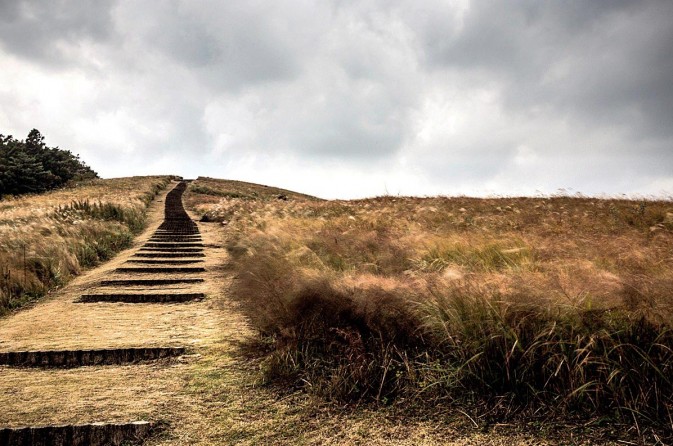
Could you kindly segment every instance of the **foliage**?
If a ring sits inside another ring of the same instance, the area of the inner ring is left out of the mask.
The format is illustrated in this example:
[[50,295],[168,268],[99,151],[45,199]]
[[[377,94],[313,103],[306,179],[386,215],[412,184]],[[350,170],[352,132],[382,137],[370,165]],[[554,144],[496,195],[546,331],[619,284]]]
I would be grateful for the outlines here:
[[15,195],[27,193],[38,193],[60,187],[73,180],[79,180],[97,178],[97,174],[68,150],[62,150],[57,147],[51,148],[46,145],[43,137],[38,130],[32,129],[25,141],[19,141],[10,136],[0,135],[0,195]]

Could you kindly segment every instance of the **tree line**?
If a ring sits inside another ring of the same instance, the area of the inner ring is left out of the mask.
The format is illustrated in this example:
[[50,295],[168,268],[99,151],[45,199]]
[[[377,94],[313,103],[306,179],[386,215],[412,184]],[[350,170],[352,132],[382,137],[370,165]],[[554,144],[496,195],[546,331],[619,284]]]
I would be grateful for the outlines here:
[[44,136],[36,129],[32,129],[25,141],[18,140],[10,135],[7,136],[0,134],[0,196],[9,194],[14,195],[29,193],[39,193],[60,187],[73,180],[97,178],[98,174],[68,150],[64,150],[57,147],[48,147],[44,141]]

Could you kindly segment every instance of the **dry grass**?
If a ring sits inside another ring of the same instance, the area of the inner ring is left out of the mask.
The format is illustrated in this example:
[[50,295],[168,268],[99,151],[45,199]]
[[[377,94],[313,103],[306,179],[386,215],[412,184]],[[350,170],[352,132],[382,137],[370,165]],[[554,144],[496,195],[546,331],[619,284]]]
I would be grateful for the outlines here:
[[[0,386],[0,419],[13,426],[90,421],[125,421],[142,418],[168,421],[169,430],[148,442],[155,445],[182,444],[292,444],[317,445],[366,444],[386,445],[401,444],[492,445],[568,445],[625,444],[588,437],[594,428],[576,425],[562,436],[553,424],[537,424],[534,433],[520,432],[516,425],[498,423],[487,426],[477,417],[478,427],[473,426],[474,412],[437,403],[431,416],[424,410],[411,413],[405,404],[350,406],[328,403],[309,392],[295,391],[289,387],[260,385],[259,369],[269,369],[275,355],[261,356],[245,348],[257,331],[241,313],[256,308],[243,306],[245,299],[230,300],[228,292],[240,271],[222,268],[230,259],[220,240],[232,236],[227,246],[240,259],[256,256],[286,239],[262,222],[263,215],[250,217],[261,226],[238,231],[238,217],[231,220],[232,231],[217,223],[199,224],[207,250],[204,289],[208,296],[205,301],[155,308],[151,305],[87,304],[71,303],[83,292],[88,292],[130,256],[131,250],[124,251],[102,266],[87,272],[34,306],[0,321],[0,340],[17,347],[84,346],[92,348],[154,342],[188,344],[194,354],[184,359],[148,364],[47,370],[2,368]],[[321,267],[311,253],[299,243],[293,257],[278,258],[290,267],[291,277],[298,285],[329,284],[332,297],[351,293],[364,322],[384,332],[386,327],[398,329],[377,317],[377,309],[395,302],[403,305],[400,315],[408,315],[407,293],[418,293],[420,281],[412,275],[344,272]],[[147,213],[150,230],[160,223],[163,205],[156,200]],[[271,245],[264,243],[255,248],[251,237],[261,234],[272,237]],[[139,247],[152,233],[148,228],[132,244]],[[440,271],[420,270],[419,275],[447,275],[448,267]],[[279,336],[270,347],[280,347],[279,342],[293,340],[292,336]],[[290,204],[270,197],[267,204],[277,206]],[[624,434],[622,425],[613,426],[617,436]],[[256,302],[263,302],[267,294],[260,293]],[[44,334],[33,327],[45,324]]]
[[198,444],[203,445],[278,445],[282,444],[303,445],[397,445],[504,446],[553,445],[555,441],[514,432],[511,428],[500,426],[484,431],[465,424],[466,418],[448,423],[422,417],[414,418],[405,413],[397,413],[391,408],[366,409],[360,408],[354,410],[321,403],[305,393],[281,391],[267,386],[260,386],[257,375],[260,359],[241,355],[241,344],[253,337],[254,333],[241,315],[238,307],[225,299],[221,308],[223,320],[223,338],[204,354],[197,363],[191,364],[188,373],[186,394],[177,405],[169,407],[173,418],[172,427],[165,437],[151,440],[150,445]]
[[[14,348],[94,348],[159,344],[189,345],[192,353],[188,357],[156,363],[71,369],[21,369],[2,367],[0,386],[0,418],[5,425],[16,426],[105,421],[117,422],[141,419],[166,421],[170,429],[148,443],[161,445],[264,444],[454,444],[523,445],[536,444],[524,436],[487,435],[459,425],[455,428],[422,419],[412,421],[389,413],[386,420],[381,420],[381,411],[336,411],[329,406],[317,405],[306,394],[294,393],[280,397],[275,389],[260,386],[256,372],[261,364],[259,359],[241,355],[240,345],[253,337],[254,333],[234,302],[229,299],[225,290],[231,283],[231,275],[220,267],[228,260],[226,250],[219,246],[221,225],[199,225],[207,248],[205,284],[198,290],[208,292],[207,300],[181,305],[73,304],[81,292],[90,292],[102,278],[109,278],[113,269],[123,263],[134,250],[126,250],[100,267],[87,272],[32,308],[16,313],[0,322],[0,344]],[[156,201],[148,213],[149,227],[133,242],[136,248],[144,242],[161,220],[162,203]]]
[[130,245],[132,239],[144,226],[146,208],[154,196],[167,185],[171,177],[136,177],[86,181],[71,187],[37,195],[3,198],[0,202],[0,314],[67,282],[81,271],[111,257],[116,252]]
[[228,226],[227,244],[238,276],[232,289],[254,326],[265,336],[269,351],[262,369],[267,380],[301,387],[313,393],[340,401],[411,405],[432,403],[466,409],[479,424],[525,415],[530,419],[567,417],[591,420],[607,419],[625,424],[637,435],[671,434],[673,339],[671,332],[673,304],[673,204],[669,201],[568,197],[479,199],[386,197],[351,201],[321,201],[298,197],[287,201],[236,197],[230,183],[209,180],[208,188],[220,192],[203,196],[194,182],[188,202],[196,211]]
[[222,206],[222,199],[225,203],[231,198],[237,202],[260,201],[270,202],[303,200],[318,201],[317,198],[287,190],[269,186],[239,181],[214,179],[206,177],[199,177],[197,182],[192,183],[184,197],[185,205],[200,215],[203,221],[221,221],[228,217],[226,205]]
[[180,375],[188,366],[175,361],[164,361],[159,363],[122,366],[101,366],[59,370],[39,369],[3,368],[0,398],[3,427],[15,427],[90,423],[104,421],[108,422],[122,422],[165,419],[166,415],[162,407],[182,385]]

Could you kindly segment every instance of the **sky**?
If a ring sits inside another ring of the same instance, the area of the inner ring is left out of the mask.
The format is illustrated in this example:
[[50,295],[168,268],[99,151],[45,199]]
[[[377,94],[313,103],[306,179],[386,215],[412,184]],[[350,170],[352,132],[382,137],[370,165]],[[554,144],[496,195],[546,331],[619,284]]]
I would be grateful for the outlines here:
[[557,193],[670,197],[673,193],[673,1],[477,1],[393,0],[257,1],[0,0],[0,133],[24,139],[32,127],[40,130],[49,145],[72,150],[103,177],[161,174],[235,179],[282,187],[327,198],[352,198],[382,195],[540,195]]

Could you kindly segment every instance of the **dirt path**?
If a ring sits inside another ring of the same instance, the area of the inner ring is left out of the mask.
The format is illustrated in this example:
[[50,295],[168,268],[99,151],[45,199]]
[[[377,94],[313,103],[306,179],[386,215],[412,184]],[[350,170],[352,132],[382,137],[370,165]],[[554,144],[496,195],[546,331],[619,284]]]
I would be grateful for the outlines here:
[[[79,277],[63,289],[44,299],[33,307],[0,321],[0,353],[28,351],[52,353],[56,351],[76,352],[93,361],[97,361],[90,351],[95,350],[111,357],[112,364],[65,368],[0,366],[0,427],[43,426],[47,425],[124,422],[139,420],[170,420],[165,411],[183,387],[185,370],[200,357],[202,351],[219,338],[218,322],[221,318],[208,292],[214,285],[215,273],[222,263],[222,251],[214,242],[212,235],[199,235],[195,224],[185,216],[196,229],[193,234],[169,234],[171,228],[156,230],[164,221],[165,192],[148,209],[149,226],[135,241],[133,247],[120,253],[111,261]],[[186,353],[174,358],[127,364],[114,353],[131,348],[144,354],[148,347],[186,347]],[[174,303],[79,302],[84,295],[94,300],[127,295],[166,299],[184,297],[185,293],[206,299]],[[198,278],[199,283],[179,283],[171,285],[100,285],[114,280],[129,281]],[[148,257],[139,254],[164,254],[163,246],[169,246],[172,254],[181,252],[183,244],[189,244],[189,257],[180,257],[180,261],[190,260],[194,263],[173,265],[174,258]],[[142,270],[148,268],[199,268],[195,274],[190,271],[167,272]],[[192,252],[194,244],[204,245],[197,252]]]

